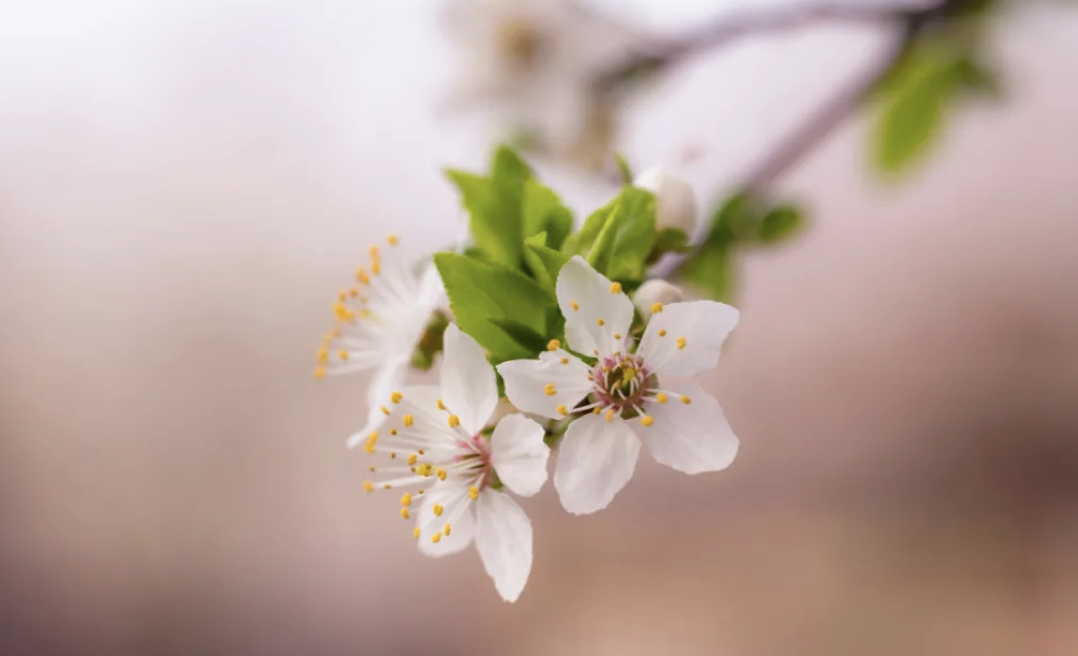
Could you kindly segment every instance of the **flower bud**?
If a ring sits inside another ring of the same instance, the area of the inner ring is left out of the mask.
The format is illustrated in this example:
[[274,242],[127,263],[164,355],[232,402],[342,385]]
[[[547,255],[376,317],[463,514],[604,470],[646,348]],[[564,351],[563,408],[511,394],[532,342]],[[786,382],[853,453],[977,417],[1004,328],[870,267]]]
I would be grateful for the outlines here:
[[652,192],[656,198],[656,209],[657,229],[661,231],[668,228],[682,229],[690,238],[694,234],[697,223],[697,206],[694,191],[687,181],[669,175],[661,170],[652,168],[638,175],[634,182],[635,186]]
[[664,280],[658,279],[653,279],[644,282],[634,295],[633,302],[640,315],[646,320],[650,319],[653,307],[657,304],[666,304],[679,302],[683,300],[683,294],[680,288]]

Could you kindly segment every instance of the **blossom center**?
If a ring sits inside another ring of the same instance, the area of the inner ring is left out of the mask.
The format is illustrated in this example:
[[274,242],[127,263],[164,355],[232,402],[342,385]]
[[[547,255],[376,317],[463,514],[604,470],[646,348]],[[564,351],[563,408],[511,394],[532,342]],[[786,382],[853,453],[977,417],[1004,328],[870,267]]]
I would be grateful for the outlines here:
[[631,408],[639,407],[647,394],[650,374],[641,356],[616,354],[601,359],[594,367],[589,377],[600,407],[612,409],[618,412]]

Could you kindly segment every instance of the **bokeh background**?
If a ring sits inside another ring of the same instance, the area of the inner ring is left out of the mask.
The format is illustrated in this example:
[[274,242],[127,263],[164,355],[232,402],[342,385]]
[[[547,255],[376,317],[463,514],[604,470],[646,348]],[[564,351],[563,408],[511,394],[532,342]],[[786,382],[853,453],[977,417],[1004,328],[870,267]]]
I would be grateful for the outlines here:
[[[100,0],[11,0],[0,4],[0,653],[14,655],[550,655],[852,656],[1078,654],[1078,130],[1078,10],[1050,3],[1016,3],[994,34],[994,54],[1007,79],[1007,102],[961,111],[931,160],[901,184],[885,183],[866,166],[864,120],[852,120],[801,164],[779,187],[811,208],[811,227],[794,245],[744,258],[737,299],[744,317],[711,384],[743,442],[739,460],[725,473],[687,478],[642,459],[638,475],[607,511],[581,519],[563,513],[552,490],[525,503],[536,529],[536,560],[528,588],[515,606],[501,603],[473,551],[440,562],[419,557],[390,497],[362,495],[363,455],[344,449],[344,440],[365,418],[363,377],[311,381],[312,359],[334,295],[369,245],[391,230],[430,250],[452,242],[462,216],[441,166],[481,167],[493,137],[483,119],[447,118],[437,110],[448,66],[433,3],[425,0]],[[822,27],[756,40],[688,62],[629,106],[621,148],[637,166],[665,166],[692,180],[706,208],[720,199],[746,167],[881,48],[882,32]],[[677,30],[749,2],[640,0],[603,5],[655,29]],[[613,194],[610,184],[552,167],[542,173],[580,211]]]

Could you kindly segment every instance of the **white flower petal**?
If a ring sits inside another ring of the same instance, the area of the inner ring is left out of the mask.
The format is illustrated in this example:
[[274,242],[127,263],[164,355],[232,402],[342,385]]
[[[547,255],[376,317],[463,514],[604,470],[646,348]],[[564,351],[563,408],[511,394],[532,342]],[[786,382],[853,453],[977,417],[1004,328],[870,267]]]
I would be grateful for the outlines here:
[[458,416],[462,427],[470,434],[476,434],[482,429],[497,405],[498,397],[495,373],[482,348],[472,337],[464,333],[454,324],[450,324],[444,333],[444,356],[440,370],[440,383],[442,398],[450,412]]
[[523,511],[508,495],[489,488],[481,492],[477,505],[477,528],[475,538],[476,546],[487,573],[493,579],[497,590],[504,600],[512,602],[519,597],[527,581],[531,569],[533,557],[533,537],[531,523]]
[[[428,492],[422,498],[423,502],[415,526],[421,530],[417,542],[419,550],[426,555],[436,558],[458,553],[471,544],[476,532],[476,526],[467,489],[458,486],[449,492],[440,492],[436,489]],[[451,524],[450,536],[443,535],[445,524]],[[435,504],[442,506],[443,510],[440,516],[434,513]],[[432,537],[437,533],[441,534],[438,542],[433,542]]]
[[389,360],[381,365],[372,377],[368,387],[367,401],[368,407],[368,421],[363,430],[350,437],[347,443],[348,448],[354,447],[367,437],[370,432],[377,430],[383,425],[387,416],[379,409],[389,402],[392,393],[400,388],[401,384],[406,376],[408,365],[408,358],[399,356]]
[[579,256],[575,256],[561,268],[556,286],[556,293],[560,309],[566,319],[565,330],[569,346],[577,352],[590,356],[597,352],[601,355],[608,355],[618,350],[624,350],[623,344],[633,319],[633,305],[628,297],[608,279],[597,272]]
[[560,407],[570,412],[591,390],[592,385],[589,379],[590,367],[566,351],[559,349],[542,353],[539,360],[518,360],[501,363],[497,368],[503,379],[507,398],[520,410],[553,419],[559,419],[566,416],[558,412]]
[[726,304],[710,301],[694,301],[667,305],[651,317],[637,352],[643,358],[650,372],[671,376],[692,376],[714,368],[718,362],[722,343],[740,320],[738,310]]
[[564,508],[574,514],[588,514],[605,508],[631,478],[639,455],[640,443],[632,429],[619,417],[608,423],[602,415],[585,415],[570,425],[561,443],[554,482]]
[[[719,402],[697,385],[687,384],[670,388],[677,395],[671,395],[666,404],[650,403],[644,408],[654,422],[646,427],[638,422],[632,422],[633,429],[647,445],[656,461],[688,474],[693,474],[723,470],[733,462],[738,450],[739,442],[725,418]],[[681,396],[688,398],[692,403],[684,404]]]
[[433,310],[448,304],[444,284],[436,267],[432,261],[424,267],[419,279],[419,285],[417,302],[422,306],[431,308]]
[[505,416],[497,425],[491,438],[491,462],[499,479],[513,492],[522,496],[532,496],[540,490],[548,478],[547,465],[550,449],[544,442],[545,430],[538,424],[520,414]]

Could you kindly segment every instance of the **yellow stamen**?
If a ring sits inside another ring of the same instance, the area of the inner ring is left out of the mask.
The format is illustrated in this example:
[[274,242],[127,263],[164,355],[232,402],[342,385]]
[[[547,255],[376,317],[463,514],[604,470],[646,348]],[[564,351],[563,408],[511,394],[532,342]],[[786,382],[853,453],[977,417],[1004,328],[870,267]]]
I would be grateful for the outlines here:
[[380,258],[380,255],[378,247],[372,245],[369,249],[369,254],[372,259],[377,260]]
[[681,400],[683,404],[687,404],[685,405],[691,404],[692,400],[689,396],[681,396]]
[[660,329],[658,332],[659,337],[664,337],[667,333],[668,332],[664,329]]
[[615,282],[610,285],[610,294],[618,294],[622,292],[622,287],[620,283]]
[[443,514],[444,510],[443,506],[439,504],[434,504],[432,508],[432,512],[433,512],[435,516],[439,517]]
[[592,413],[597,415],[600,414],[602,412],[602,408],[600,407],[595,407]]
[[443,402],[441,398],[437,399],[437,405],[438,409],[444,411],[446,410],[446,407]]
[[682,337],[678,337],[677,340],[677,348],[680,350],[685,348],[687,344],[686,338]]
[[623,336],[619,333],[617,333],[613,336],[615,336],[615,339],[619,339],[619,341],[622,337]]
[[407,507],[411,505],[413,499],[411,494],[406,492],[402,495],[401,500],[401,505]]
[[357,298],[359,295],[359,289],[356,287],[354,287],[349,290],[349,295],[354,298]]
[[444,527],[443,532],[446,537],[449,537],[451,533],[451,526],[448,522]]
[[374,275],[379,275],[381,267],[380,266],[380,261],[376,260],[371,263],[371,273]]
[[657,302],[652,305],[650,309],[653,314],[660,314],[663,310],[663,305],[661,302]]
[[447,471],[444,469],[440,468],[436,470],[436,474],[439,479],[443,481],[445,480],[447,476]]
[[451,414],[448,418],[448,423],[449,427],[454,428],[458,426],[460,422],[459,417]]
[[369,481],[364,481],[364,488],[367,493],[373,492],[374,488],[373,484]]
[[408,465],[413,466],[415,465],[418,459],[418,455],[413,453],[408,456],[407,463]]
[[387,239],[390,246],[396,246],[399,244],[399,240],[396,234],[390,234]]
[[474,500],[478,499],[479,493],[479,489],[475,486],[470,486],[468,493],[470,498]]
[[557,339],[552,339],[548,342],[547,349],[549,351],[554,351],[560,348],[561,342]]
[[641,424],[646,427],[651,426],[654,422],[653,417],[647,415],[641,416]]
[[598,318],[597,321],[597,325],[601,327],[605,325],[605,323],[604,319],[600,318]]
[[431,539],[431,542],[435,544],[439,543],[441,539],[441,533],[439,532],[434,534]]
[[326,373],[325,367],[317,367],[314,372],[314,376],[317,380],[325,377]]
[[419,527],[415,527],[413,533],[414,539],[418,540],[420,538],[421,532],[420,528]]
[[397,455],[395,452],[391,452],[390,454],[390,458],[392,459],[396,459]]
[[343,361],[347,361],[350,357],[348,351],[344,350],[340,350],[338,353],[338,357]]
[[549,383],[544,386],[544,391],[545,395],[549,396],[553,396],[557,394],[556,388],[553,383]]
[[567,357],[563,357],[561,360],[561,362],[563,365],[567,365],[569,363],[569,359]]
[[370,284],[370,279],[367,273],[363,268],[359,268],[356,272],[355,276],[358,281],[364,284]]
[[406,414],[403,418],[403,425],[406,427],[411,427],[414,422],[414,417],[410,414]]
[[664,393],[659,393],[656,397],[656,401],[660,404],[665,404],[668,400],[668,396]]
[[392,489],[392,485],[387,483],[383,487],[388,490],[388,489]]
[[396,391],[391,394],[391,403],[398,404],[403,400],[403,396],[400,392]]
[[409,519],[410,517],[409,511],[407,507],[402,507],[400,513],[402,518],[405,519]]
[[387,416],[391,415],[391,411],[387,408],[384,406],[381,407],[381,412]]
[[418,466],[416,472],[419,476],[431,476],[433,472],[433,467],[430,463],[425,463]]
[[575,301],[571,301],[570,305],[571,307],[574,311],[578,311],[579,309],[579,304]]
[[390,434],[396,436],[398,433],[397,429],[393,428],[391,429],[390,430]]
[[557,407],[557,411],[560,415],[564,416],[568,416],[568,410],[565,405],[560,405]]
[[605,416],[605,420],[609,423],[612,422],[615,412],[613,409],[608,409]]

